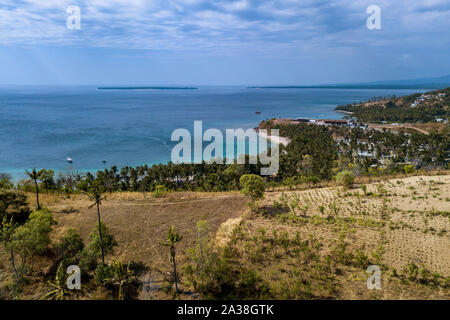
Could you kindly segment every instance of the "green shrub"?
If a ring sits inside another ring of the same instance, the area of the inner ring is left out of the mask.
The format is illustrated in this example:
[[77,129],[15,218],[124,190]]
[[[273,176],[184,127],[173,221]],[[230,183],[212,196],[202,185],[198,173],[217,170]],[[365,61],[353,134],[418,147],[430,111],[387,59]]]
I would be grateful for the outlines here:
[[363,268],[367,268],[369,261],[368,256],[361,251],[358,251],[354,257],[354,261],[356,266]]
[[336,181],[337,183],[346,187],[350,187],[353,185],[355,178],[355,177],[354,173],[350,171],[345,170],[340,172],[339,172],[336,177]]
[[53,225],[57,224],[53,217],[52,213],[47,209],[40,209],[42,210],[37,210],[31,213],[28,221],[23,225],[17,228],[13,236],[13,247],[25,256],[41,255],[45,254],[51,241],[49,235]]
[[58,255],[63,259],[73,258],[80,254],[84,248],[84,244],[78,232],[74,229],[70,228],[63,237],[60,241],[55,247]]
[[419,269],[417,265],[413,262],[411,261],[406,268],[405,272],[407,273],[409,280],[414,281],[416,281],[418,278],[419,273]]
[[[99,227],[95,226],[89,236],[90,241],[85,248],[81,251],[80,267],[85,271],[90,271],[95,270],[101,257],[101,251],[100,238],[98,228]],[[113,235],[109,231],[105,224],[101,221],[102,240],[104,251],[105,256],[113,254],[114,247],[118,245]]]
[[[51,242],[49,234],[56,223],[51,212],[47,209],[43,209],[38,211],[34,211],[30,216],[29,220],[24,224],[14,229],[10,221],[8,224],[5,219],[2,233],[7,232],[7,246],[11,253],[20,258],[15,261],[20,262],[20,266],[17,262],[14,267],[15,275],[15,282],[13,285],[14,290],[20,290],[25,278],[24,277],[28,272],[32,270],[33,264],[33,257],[47,253],[48,247]],[[5,236],[3,233],[3,239]]]
[[154,190],[153,195],[156,198],[161,198],[165,196],[168,191],[167,188],[163,185],[157,185]]
[[109,281],[109,280],[114,278],[115,274],[115,271],[113,265],[105,264],[99,264],[96,268],[94,272],[94,276],[95,282],[99,285],[103,285]]
[[414,173],[415,169],[413,165],[404,165],[404,169],[403,167],[405,174],[410,174]]

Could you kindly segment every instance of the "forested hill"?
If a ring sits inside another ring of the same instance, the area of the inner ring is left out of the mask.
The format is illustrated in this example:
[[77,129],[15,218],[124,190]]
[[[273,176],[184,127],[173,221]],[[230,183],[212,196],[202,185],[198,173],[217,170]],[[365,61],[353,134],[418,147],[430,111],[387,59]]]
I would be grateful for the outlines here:
[[393,96],[389,98],[383,97],[379,97],[363,102],[337,106],[334,110],[350,112],[360,121],[377,123],[382,121],[406,123],[407,122],[432,122],[448,120],[449,116],[450,96],[450,87],[445,89],[399,97]]

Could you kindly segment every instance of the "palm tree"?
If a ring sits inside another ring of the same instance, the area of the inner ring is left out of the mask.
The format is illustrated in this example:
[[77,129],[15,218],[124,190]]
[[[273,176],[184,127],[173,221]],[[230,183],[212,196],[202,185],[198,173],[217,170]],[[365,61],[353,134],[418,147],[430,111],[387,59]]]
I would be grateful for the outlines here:
[[39,179],[40,181],[42,177],[44,172],[43,170],[36,171],[36,168],[34,168],[31,172],[27,170],[25,170],[26,175],[30,178],[28,181],[29,182],[34,182],[35,186],[36,194],[37,210],[40,210],[39,196],[38,181]]
[[132,281],[132,277],[134,276],[133,272],[130,269],[130,264],[129,262],[126,266],[119,261],[118,260],[114,260],[112,264],[112,265],[114,272],[114,276],[111,280],[111,282],[119,287],[118,300],[124,300],[125,298],[124,289],[126,285]]
[[89,206],[89,209],[95,206],[96,206],[97,209],[98,223],[100,242],[101,249],[102,261],[103,265],[105,263],[104,258],[104,250],[103,243],[101,226],[100,209],[101,202],[106,198],[102,197],[104,191],[103,187],[98,184],[94,184],[90,189],[89,192],[83,192],[85,195],[89,197],[91,201],[95,201]]
[[58,267],[55,278],[54,282],[47,281],[54,288],[42,297],[45,299],[54,300],[64,300],[66,295],[67,295],[71,292],[68,290],[66,290],[66,277],[65,270],[63,266],[63,263],[61,262]]
[[168,230],[167,240],[159,243],[162,245],[167,246],[170,248],[170,257],[171,261],[173,264],[173,269],[174,279],[176,291],[177,293],[179,292],[178,287],[178,279],[177,274],[175,257],[176,253],[176,244],[182,240],[182,236],[178,233],[175,232],[175,227],[173,226]]

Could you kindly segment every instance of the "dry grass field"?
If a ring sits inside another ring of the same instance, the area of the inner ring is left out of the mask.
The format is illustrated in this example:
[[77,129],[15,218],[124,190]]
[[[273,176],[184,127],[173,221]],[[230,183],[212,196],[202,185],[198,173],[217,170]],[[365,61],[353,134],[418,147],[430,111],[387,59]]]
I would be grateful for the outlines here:
[[[101,217],[119,244],[110,260],[115,258],[126,263],[130,261],[141,262],[152,270],[170,271],[168,248],[158,244],[166,238],[167,232],[172,225],[182,234],[183,238],[179,246],[177,260],[181,266],[184,262],[184,253],[186,249],[194,244],[196,223],[200,220],[207,220],[211,233],[215,233],[221,224],[229,219],[240,216],[246,209],[246,200],[238,193],[223,193],[219,194],[197,193],[171,193],[161,199],[155,199],[150,194],[145,196],[141,193],[119,193],[106,195],[106,200],[102,202],[101,211]],[[81,195],[74,195],[69,198],[61,196],[48,195],[42,194],[41,199],[42,204],[50,209],[58,223],[54,228],[51,235],[53,243],[57,242],[68,228],[74,228],[79,232],[86,244],[89,234],[97,225],[97,213],[95,208],[87,209],[91,204],[87,198]],[[37,259],[33,269],[37,270],[31,279],[42,277],[50,279],[54,276],[50,274],[52,262],[47,259]],[[44,283],[35,283],[24,291],[23,298],[36,299],[50,288]],[[0,272],[6,272],[10,269],[7,255],[3,253],[0,266]],[[29,194],[30,205],[34,206],[34,196]]]
[[435,122],[433,123],[416,123],[410,124],[404,123],[396,125],[386,124],[369,124],[369,129],[384,129],[391,130],[395,132],[402,130],[408,133],[412,133],[417,132],[422,133],[428,135],[431,133],[442,133],[448,130],[448,125],[444,123],[439,123]]
[[[158,243],[164,240],[170,227],[174,226],[183,236],[183,240],[180,244],[180,263],[183,264],[183,253],[185,249],[193,245],[197,220],[207,220],[211,232],[216,232],[221,224],[230,219],[240,216],[247,206],[245,200],[240,194],[228,193],[215,194],[197,193],[173,193],[162,199],[155,199],[150,196],[144,197],[139,193],[106,194],[107,199],[102,203],[101,212],[101,217],[119,244],[115,251],[115,257],[122,261],[140,261],[153,268],[166,268],[169,257],[167,248]],[[54,239],[59,238],[67,228],[74,228],[79,231],[83,239],[87,241],[90,232],[97,222],[97,213],[95,208],[88,209],[90,202],[85,197],[77,196],[75,198],[59,200],[52,204],[47,205],[53,212],[58,223],[54,231]]]
[[[196,237],[195,228],[198,220],[207,220],[210,234],[215,235],[216,244],[223,247],[233,241],[240,254],[236,263],[252,267],[274,290],[281,292],[292,283],[293,274],[308,274],[308,278],[301,278],[302,287],[307,283],[321,287],[318,293],[312,289],[313,294],[305,296],[279,294],[279,298],[400,299],[450,299],[450,175],[400,177],[369,183],[364,191],[360,184],[351,189],[335,186],[298,190],[267,192],[264,200],[259,203],[260,213],[250,213],[245,198],[238,193],[170,193],[159,199],[140,193],[127,193],[107,194],[101,208],[102,219],[115,237],[119,245],[115,251],[115,258],[125,262],[132,261],[144,263],[151,270],[170,271],[168,250],[158,243],[165,238],[168,228],[173,225],[183,236],[177,255],[178,264],[182,266],[186,260],[186,250],[195,244]],[[366,286],[367,275],[364,268],[337,263],[333,265],[333,277],[329,279],[316,278],[304,259],[299,257],[298,251],[285,248],[281,245],[283,236],[291,241],[297,236],[311,244],[317,240],[321,247],[315,251],[319,258],[332,254],[338,244],[343,244],[348,252],[363,252],[371,262],[383,265],[382,290],[369,291]],[[43,194],[42,203],[52,211],[58,223],[50,235],[55,242],[70,228],[76,228],[86,242],[97,221],[95,208],[88,209],[90,203],[86,197],[79,195],[68,197]],[[400,276],[411,261],[419,267],[440,275],[439,285],[426,284]],[[41,280],[31,284],[24,292],[23,298],[37,299],[48,289],[48,285]],[[31,279],[50,278],[51,261],[38,259]],[[167,298],[172,296],[156,291],[139,296],[146,299]],[[10,269],[7,257],[3,252],[1,258],[0,269],[1,273],[9,273]],[[153,275],[152,281],[156,283],[162,279]],[[180,267],[182,287],[183,283],[183,272]],[[180,298],[191,298],[185,294]],[[264,240],[259,238],[264,232]],[[99,298],[95,295],[86,298]]]

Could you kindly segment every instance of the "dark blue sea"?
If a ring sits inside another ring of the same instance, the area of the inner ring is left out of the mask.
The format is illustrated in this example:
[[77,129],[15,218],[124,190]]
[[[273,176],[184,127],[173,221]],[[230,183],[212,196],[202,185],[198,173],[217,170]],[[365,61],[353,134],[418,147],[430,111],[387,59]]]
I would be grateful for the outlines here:
[[[70,168],[81,171],[97,170],[114,165],[120,166],[165,163],[170,160],[171,149],[176,143],[170,141],[172,131],[178,128],[185,128],[192,132],[194,120],[202,120],[204,129],[249,128],[256,127],[261,120],[277,117],[327,118],[338,119],[344,115],[333,111],[335,106],[369,99],[373,97],[412,94],[419,90],[391,89],[317,89],[313,88],[291,89],[261,89],[242,87],[200,87],[196,90],[98,90],[95,86],[77,87],[34,87],[4,86],[0,88],[0,171],[12,174],[15,179],[22,178],[24,170],[35,167],[63,171]],[[74,160],[72,164],[67,163],[68,156]]]

